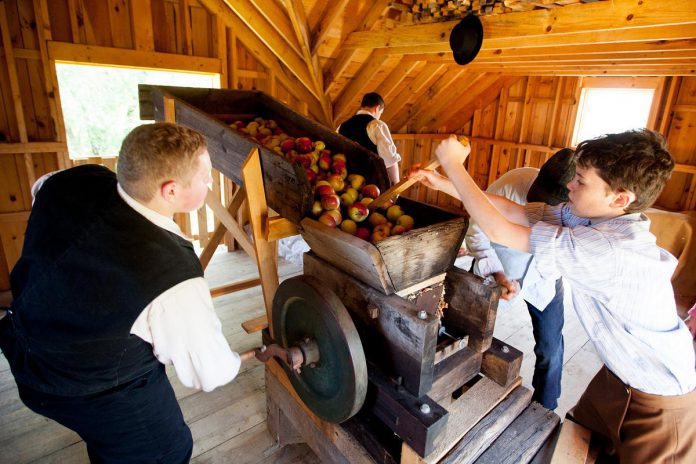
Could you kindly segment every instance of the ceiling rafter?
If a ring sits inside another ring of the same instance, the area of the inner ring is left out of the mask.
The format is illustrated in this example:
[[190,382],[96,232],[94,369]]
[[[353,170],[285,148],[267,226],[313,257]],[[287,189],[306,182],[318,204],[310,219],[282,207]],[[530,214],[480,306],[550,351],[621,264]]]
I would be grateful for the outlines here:
[[224,2],[230,12],[239,19],[241,23],[258,37],[278,60],[284,64],[316,98],[320,102],[324,96],[318,92],[313,83],[310,71],[303,59],[297,52],[268,21],[264,16],[259,13],[255,5],[249,0],[200,0],[202,4],[213,7],[209,9],[217,12],[224,9],[220,2]]
[[486,88],[495,82],[500,78],[500,74],[479,73],[475,72],[469,72],[446,87],[443,87],[438,95],[434,95],[430,101],[424,101],[410,120],[405,124],[409,132],[420,132],[425,127],[431,125],[439,120],[439,115],[449,107],[457,104],[460,98],[471,93],[473,91],[479,91],[483,88]]
[[[338,79],[353,59],[356,53],[356,50],[345,50],[342,43],[338,47],[341,51],[334,62],[324,76],[324,90],[326,95],[329,95],[334,88]],[[387,12],[391,0],[376,0],[373,5],[369,8],[354,30],[371,30],[377,22]]]
[[339,0],[336,2],[331,2],[326,8],[317,25],[312,31],[310,36],[311,50],[310,49],[312,56],[316,56],[319,47],[326,38],[327,34],[338,18],[345,11],[348,4],[349,0]]
[[400,60],[390,74],[380,85],[377,90],[377,91],[385,101],[390,100],[397,88],[406,78],[406,77],[417,69],[425,65],[425,62],[410,62],[404,63],[403,60]]
[[262,65],[271,70],[279,81],[299,98],[307,102],[310,113],[324,123],[330,123],[325,118],[319,98],[309,91],[302,80],[288,68],[281,65],[280,61],[275,57],[273,51],[263,42],[259,39],[257,34],[248,27],[228,6],[223,0],[199,0],[203,6],[222,20],[224,24],[235,32],[239,41],[243,43],[247,49]]
[[280,35],[284,41],[293,48],[298,55],[301,54],[301,45],[298,40],[298,38],[293,32],[293,27],[288,16],[280,5],[270,8],[268,6],[269,1],[274,3],[278,0],[248,0],[253,4],[255,8]]
[[426,125],[424,130],[434,130],[443,126],[448,129],[461,127],[463,122],[470,120],[473,115],[474,111],[485,108],[497,98],[503,88],[509,88],[516,84],[521,78],[520,76],[495,76],[487,75],[486,78],[480,80],[473,84],[468,92],[456,99],[453,104],[442,108],[437,121]]
[[452,91],[450,86],[458,86],[458,82],[463,78],[468,81],[469,77],[467,76],[468,70],[461,66],[450,66],[444,74],[426,89],[418,93],[418,97],[407,111],[402,111],[395,117],[390,120],[390,124],[396,130],[400,130],[405,127],[407,123],[421,112],[424,107],[428,107],[435,100],[439,98],[447,98],[445,94]]
[[447,70],[448,66],[442,63],[433,63],[424,65],[421,71],[410,83],[404,90],[400,92],[394,100],[386,102],[385,110],[382,119],[390,121],[403,111],[403,109],[407,103],[422,91],[438,79]]
[[[484,30],[483,49],[487,49],[536,46],[554,46],[584,43],[606,43],[642,40],[679,39],[694,38],[694,25],[696,21],[696,9],[688,2],[671,2],[668,10],[660,0],[612,0],[610,9],[604,2],[571,5],[553,10],[539,10],[520,13],[480,16]],[[449,50],[448,40],[454,21],[425,24],[398,26],[390,30],[370,31],[357,31],[350,34],[343,44],[344,48],[361,48],[428,47],[421,51],[436,52]]]
[[315,88],[318,95],[326,117],[330,122],[333,118],[330,101],[325,97],[323,90],[323,83],[321,69],[317,56],[310,53],[309,32],[309,28],[305,11],[304,6],[300,0],[283,0],[289,15],[290,20],[301,49],[301,54],[306,64],[312,79]]

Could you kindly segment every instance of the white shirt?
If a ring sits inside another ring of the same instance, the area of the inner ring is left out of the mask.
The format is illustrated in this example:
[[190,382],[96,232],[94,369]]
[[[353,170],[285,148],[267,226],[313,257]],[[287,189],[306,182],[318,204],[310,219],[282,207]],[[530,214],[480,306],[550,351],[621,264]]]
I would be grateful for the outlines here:
[[[154,354],[162,364],[173,364],[178,377],[182,384],[188,387],[210,391],[231,381],[238,373],[241,363],[239,355],[231,350],[221,330],[221,324],[215,312],[209,288],[204,278],[200,277],[186,280],[163,292],[144,308],[131,328],[131,333],[139,337],[152,345]],[[128,195],[118,184],[118,193],[128,205],[155,225],[185,238],[179,227],[173,220],[146,207]]]
[[[505,271],[508,277],[515,280],[519,279],[521,275],[510,275],[510,269],[528,269],[521,284],[520,296],[542,312],[552,300],[556,293],[554,280],[543,279],[538,272],[530,254],[496,245],[498,249],[504,252],[504,258],[505,266],[488,238],[474,221],[471,221],[465,237],[467,248],[475,259],[473,272],[478,276],[486,277],[497,272]],[[521,205],[527,205],[527,194],[538,174],[540,169],[527,167],[510,170],[489,186],[487,191],[504,197]]]
[[[401,161],[401,157],[398,153],[394,143],[388,126],[385,122],[375,118],[369,122],[366,128],[366,131],[369,138],[377,147],[378,155],[384,160],[385,166],[387,169],[393,166],[397,163]],[[365,110],[360,110],[355,114],[367,114],[372,116],[371,113]]]
[[539,203],[531,203],[525,208],[532,227],[530,242],[538,270],[543,277],[554,280],[561,276],[571,282],[571,294],[578,317],[605,365],[626,384],[643,392],[660,395],[678,395],[693,391],[696,386],[695,360],[691,334],[677,314],[673,291],[670,280],[677,263],[675,258],[656,244],[655,236],[649,231],[650,221],[645,215],[638,213],[628,214],[591,225],[589,220],[571,215],[568,205],[553,207]]
[[[152,345],[154,354],[162,364],[173,364],[179,379],[186,387],[210,391],[231,381],[238,373],[241,363],[239,355],[231,350],[221,330],[221,324],[215,312],[209,288],[204,278],[200,277],[186,280],[167,290],[154,299],[140,314],[131,328],[131,333],[139,337]],[[128,205],[155,225],[187,239],[173,220],[146,207],[130,196],[117,184],[118,194]],[[30,189],[33,199],[47,179],[59,171],[54,171],[41,176]]]

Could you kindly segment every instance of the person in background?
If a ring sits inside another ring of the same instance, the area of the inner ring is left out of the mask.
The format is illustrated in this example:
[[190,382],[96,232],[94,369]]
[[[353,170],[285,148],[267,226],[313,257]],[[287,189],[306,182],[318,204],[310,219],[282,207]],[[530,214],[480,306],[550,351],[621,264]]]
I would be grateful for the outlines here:
[[617,451],[621,463],[668,462],[696,462],[696,381],[695,360],[691,334],[677,313],[671,279],[678,260],[656,245],[655,236],[649,231],[650,221],[642,212],[656,200],[670,176],[675,164],[660,135],[646,129],[607,135],[580,143],[576,150],[576,175],[568,185],[569,202],[555,206],[533,203],[522,206],[501,197],[481,192],[463,165],[470,151],[453,136],[443,141],[435,152],[448,178],[429,170],[413,173],[425,184],[461,199],[465,208],[492,241],[533,254],[540,276],[549,279],[565,278],[571,283],[573,304],[577,314],[604,365],[590,383],[569,416],[604,439]]
[[211,163],[203,136],[190,129],[167,122],[137,126],[125,137],[120,150],[117,175],[98,165],[82,165],[44,177],[35,190],[36,196],[28,224],[21,257],[10,275],[13,300],[0,324],[0,347],[8,360],[22,401],[31,409],[75,431],[84,439],[91,462],[188,462],[192,453],[192,437],[165,372],[165,364],[173,364],[179,379],[185,386],[210,391],[231,381],[238,373],[241,357],[231,350],[223,335],[199,261],[192,246],[173,220],[173,214],[197,210],[203,203],[211,181]]
[[377,154],[383,159],[392,185],[400,181],[399,164],[401,158],[392,139],[388,125],[380,119],[385,107],[384,99],[377,93],[371,92],[364,95],[361,102],[361,109],[353,116],[341,124],[337,131],[342,135],[358,143],[369,150]]
[[[492,276],[498,284],[507,290],[502,299],[511,300],[519,294],[526,303],[532,322],[534,339],[535,367],[532,382],[534,389],[533,399],[548,409],[555,410],[561,391],[561,380],[563,364],[563,337],[562,332],[564,321],[563,284],[561,279],[551,280],[543,279],[536,270],[536,264],[532,255],[492,243],[475,222],[471,221],[466,236],[467,247],[474,260],[473,273],[483,277]],[[502,196],[520,205],[525,205],[529,202],[541,202],[554,206],[568,200],[568,190],[566,186],[574,176],[574,152],[569,149],[562,149],[549,158],[539,169],[527,167],[515,169],[507,172],[489,186],[487,192]]]

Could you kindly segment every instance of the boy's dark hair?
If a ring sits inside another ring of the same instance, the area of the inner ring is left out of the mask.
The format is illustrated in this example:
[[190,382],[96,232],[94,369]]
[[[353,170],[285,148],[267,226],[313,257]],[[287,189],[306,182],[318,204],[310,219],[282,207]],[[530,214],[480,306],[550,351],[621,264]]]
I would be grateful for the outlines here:
[[593,139],[581,142],[576,149],[577,158],[576,163],[583,168],[594,167],[601,178],[615,191],[629,191],[635,193],[635,200],[625,209],[625,213],[641,212],[651,206],[658,197],[671,175],[675,162],[665,146],[665,140],[659,133],[646,129],[639,129],[616,134],[609,134]]
[[362,99],[361,103],[361,107],[366,108],[372,108],[379,105],[379,106],[384,109],[385,103],[381,95],[375,92],[371,92],[365,94]]

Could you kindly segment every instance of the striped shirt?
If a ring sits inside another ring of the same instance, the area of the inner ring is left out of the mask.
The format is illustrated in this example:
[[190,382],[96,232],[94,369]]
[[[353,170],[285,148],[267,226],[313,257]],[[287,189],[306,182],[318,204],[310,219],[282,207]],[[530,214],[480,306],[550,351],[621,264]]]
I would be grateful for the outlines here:
[[605,365],[627,385],[643,392],[660,395],[678,395],[688,393],[696,388],[695,360],[691,334],[677,314],[673,291],[670,280],[677,263],[675,258],[656,244],[655,236],[649,231],[650,220],[641,213],[628,214],[594,224],[587,219],[573,216],[568,205],[552,207],[539,202],[526,205],[526,213],[532,227],[530,242],[540,274],[547,279],[562,277],[571,283],[573,304],[580,320]]

